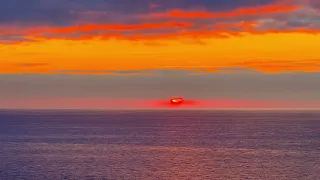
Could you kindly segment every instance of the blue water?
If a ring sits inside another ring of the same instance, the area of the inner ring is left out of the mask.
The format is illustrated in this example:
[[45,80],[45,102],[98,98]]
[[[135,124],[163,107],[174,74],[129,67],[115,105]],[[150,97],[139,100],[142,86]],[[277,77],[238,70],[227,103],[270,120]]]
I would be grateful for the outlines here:
[[176,180],[193,179],[219,179],[223,180],[240,179],[283,180],[306,179],[315,180],[320,179],[320,111],[269,111],[248,110],[244,111],[196,110],[141,110],[85,111],[17,111],[1,110],[0,115],[0,180],[28,179],[33,180],[79,179],[172,179]]

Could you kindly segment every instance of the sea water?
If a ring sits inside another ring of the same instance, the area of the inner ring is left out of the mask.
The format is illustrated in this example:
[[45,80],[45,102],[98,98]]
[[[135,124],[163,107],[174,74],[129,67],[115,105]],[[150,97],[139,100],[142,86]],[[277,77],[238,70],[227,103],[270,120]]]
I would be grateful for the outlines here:
[[210,180],[255,179],[268,180],[297,179],[302,180],[306,179],[315,180],[320,179],[320,111],[300,110],[175,110],[101,110],[97,111],[81,110],[0,110],[0,180],[7,180],[25,179],[29,180],[88,179],[126,179],[130,180],[141,179],[167,179],[180,180],[189,179]]

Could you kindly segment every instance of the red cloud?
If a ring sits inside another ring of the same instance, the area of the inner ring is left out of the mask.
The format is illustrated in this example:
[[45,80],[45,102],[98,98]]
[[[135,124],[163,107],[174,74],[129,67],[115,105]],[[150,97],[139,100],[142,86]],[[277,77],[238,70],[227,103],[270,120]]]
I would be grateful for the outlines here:
[[[106,39],[115,38],[125,40],[135,40],[133,41],[142,40],[161,40],[165,39],[174,40],[181,40],[180,37],[184,37],[196,39],[203,38],[228,38],[232,37],[243,36],[246,34],[261,35],[265,34],[284,33],[295,33],[316,34],[320,34],[320,30],[313,30],[298,28],[300,29],[282,30],[264,30],[262,31],[258,30],[250,29],[243,31],[237,31],[239,32],[228,30],[224,30],[194,31],[183,31],[179,33],[162,34],[146,35],[135,35],[127,36],[119,34],[115,34],[111,35],[109,34],[105,34],[98,37],[102,39]],[[91,36],[91,38],[97,37],[95,36]],[[90,36],[86,36],[87,39]]]
[[271,13],[275,13],[293,11],[299,9],[300,7],[296,5],[286,5],[286,3],[291,1],[286,0],[279,3],[261,6],[251,7],[237,9],[233,11],[229,12],[218,12],[196,11],[187,11],[176,9],[165,12],[159,13],[152,13],[148,15],[143,17],[164,18],[230,18],[239,16],[250,15],[257,15]]
[[247,22],[241,21],[243,22],[235,23],[217,23],[216,25],[212,26],[213,29],[220,30],[227,30],[231,28],[238,28],[244,30],[252,29],[257,26],[259,25],[255,22]]
[[[42,34],[33,35],[34,37],[42,39],[57,39],[80,40],[84,40],[95,39],[106,40],[113,39],[135,41],[140,41],[142,42],[152,40],[182,40],[181,37],[197,40],[199,41],[187,41],[190,43],[199,43],[202,38],[226,38],[244,36],[247,34],[258,35],[270,34],[279,33],[294,33],[315,34],[320,34],[320,30],[316,30],[304,28],[289,29],[283,30],[258,30],[254,29],[255,23],[239,23],[237,24],[225,24],[211,27],[204,30],[203,29],[197,30],[185,30],[175,33],[150,34],[139,34],[127,35],[119,33],[100,33],[99,35],[93,34],[94,35],[85,34],[75,37],[70,37],[68,34],[74,31],[65,31],[68,33],[63,34],[64,31],[62,31],[55,36],[55,34],[50,36],[40,35]],[[228,28],[233,28],[238,27],[238,32]]]
[[105,30],[126,31],[139,30],[150,29],[171,28],[185,28],[193,26],[193,24],[191,23],[181,23],[171,22],[168,22],[164,23],[146,23],[130,25],[120,24],[93,24],[77,26],[65,27],[55,27],[35,28],[28,31],[28,32],[32,34],[36,33],[49,32],[51,33],[66,34],[77,32],[91,32],[97,30]]
[[[21,30],[13,31],[9,33],[13,35],[17,33],[21,34],[21,37],[26,37],[31,40],[33,39],[37,40],[54,39],[79,40],[86,40],[95,39],[106,40],[113,39],[133,41],[139,41],[142,43],[146,43],[155,40],[176,40],[183,41],[183,43],[192,43],[205,44],[200,40],[203,38],[226,38],[244,36],[248,34],[259,35],[281,33],[294,33],[313,34],[315,35],[320,34],[320,29],[297,28],[293,29],[271,30],[259,30],[255,28],[258,25],[254,22],[241,22],[239,23],[219,23],[213,26],[208,26],[200,28],[197,30],[190,30],[182,28],[182,31],[170,32],[143,34],[145,33],[137,34],[124,34],[120,32],[101,32],[98,34],[90,34],[86,33],[96,30],[121,29],[121,31],[132,29],[133,30],[143,28],[169,27],[170,25],[178,27],[186,27],[192,25],[187,23],[169,23],[165,26],[164,24],[149,24],[131,25],[129,28],[125,25],[114,26],[110,25],[92,26],[69,27],[63,28],[33,28],[25,30]],[[11,43],[21,42],[15,38],[11,38]],[[83,32],[78,36],[69,36],[76,32]],[[1,41],[0,44],[4,44]]]

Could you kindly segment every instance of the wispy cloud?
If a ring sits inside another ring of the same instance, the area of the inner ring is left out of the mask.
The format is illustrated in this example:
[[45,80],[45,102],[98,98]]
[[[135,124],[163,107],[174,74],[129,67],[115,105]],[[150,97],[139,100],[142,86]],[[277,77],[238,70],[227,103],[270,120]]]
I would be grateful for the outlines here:
[[167,22],[165,23],[147,23],[130,25],[120,24],[96,24],[84,25],[67,27],[57,28],[45,28],[41,29],[30,30],[31,33],[41,32],[48,33],[62,33],[64,34],[82,32],[89,32],[102,30],[107,31],[113,31],[111,30],[118,31],[127,31],[138,30],[151,29],[172,28],[186,28],[192,26],[192,23],[183,23]]
[[259,70],[265,72],[287,72],[298,71],[296,72],[302,71],[319,72],[320,70],[320,59],[306,59],[302,60],[296,61],[292,60],[286,61],[264,60],[259,60],[245,61],[241,63],[236,63],[235,65],[237,66],[255,69],[255,70]]
[[295,5],[287,5],[288,0],[280,2],[278,2],[271,4],[258,6],[250,7],[239,8],[229,12],[218,12],[200,11],[184,10],[174,9],[169,11],[157,13],[152,13],[147,15],[143,15],[140,17],[153,18],[188,18],[186,19],[195,18],[233,18],[239,16],[249,16],[256,15],[273,13],[288,12],[296,10],[300,8],[299,6]]
[[38,67],[51,65],[48,63],[18,63],[17,66],[26,67]]

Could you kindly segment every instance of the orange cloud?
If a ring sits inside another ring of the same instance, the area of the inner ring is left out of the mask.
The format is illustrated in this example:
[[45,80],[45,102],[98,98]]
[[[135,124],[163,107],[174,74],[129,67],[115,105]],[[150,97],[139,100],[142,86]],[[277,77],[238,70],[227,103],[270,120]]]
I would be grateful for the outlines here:
[[[217,68],[238,67],[259,70],[264,72],[281,71],[319,71],[319,53],[320,41],[319,30],[302,29],[282,30],[258,30],[252,27],[257,25],[253,22],[245,22],[247,23],[227,24],[217,24],[221,27],[214,27],[203,30],[186,30],[175,33],[128,35],[117,33],[113,34],[90,35],[83,33],[84,36],[76,37],[69,36],[61,37],[53,35],[48,38],[43,34],[24,37],[33,40],[27,44],[1,45],[0,62],[0,73],[60,73],[56,70],[62,70],[67,72],[78,69],[83,73],[101,73],[108,70],[161,69],[162,66],[172,67],[176,66],[182,69],[186,69],[200,66],[209,71],[215,70]],[[234,28],[229,29],[229,27],[239,27],[240,31],[234,31]],[[307,62],[308,59],[315,59],[315,62]],[[260,59],[266,59],[267,63],[262,63]],[[251,63],[240,64],[245,61],[252,61]],[[298,63],[292,61],[300,61],[305,63]],[[49,63],[47,66],[39,65]],[[276,60],[282,63],[273,62]]]
[[[111,25],[107,24],[99,25],[89,25],[65,27],[60,28],[56,27],[48,27],[44,28],[38,27],[22,30],[17,28],[11,27],[12,31],[6,32],[0,30],[0,36],[2,31],[6,35],[22,34],[21,37],[30,41],[40,41],[57,39],[72,40],[112,40],[110,39],[133,41],[153,45],[158,43],[150,41],[176,40],[188,43],[205,44],[202,40],[204,38],[217,38],[221,39],[236,37],[242,37],[248,35],[282,34],[297,33],[318,35],[320,31],[319,29],[309,29],[308,27],[291,29],[274,29],[260,30],[255,27],[260,26],[255,22],[247,22],[243,21],[236,23],[217,23],[216,25],[200,27],[198,30],[188,30],[194,24],[190,23],[178,23],[174,22],[162,23],[153,23],[155,24],[148,23],[132,25]],[[149,34],[139,33],[124,34],[120,31],[125,31],[164,28],[173,28],[171,27],[181,28],[180,31],[173,32],[151,33]],[[88,34],[96,30],[101,30],[100,34]],[[77,32],[83,33],[75,37],[69,35]],[[12,38],[12,45],[14,43],[17,38]],[[107,30],[113,30],[116,32],[107,32]],[[167,43],[159,43],[164,45]]]
[[320,71],[320,59],[307,59],[303,60],[295,61],[290,60],[274,61],[275,60],[251,61],[246,61],[239,63],[234,64],[235,66],[240,67],[248,68],[258,70],[263,72],[267,72],[274,73],[272,72],[291,71],[302,71],[315,72]]
[[[96,35],[88,35],[77,37],[82,40],[85,39],[95,39],[105,40],[113,38],[120,40],[142,41],[147,40],[183,40],[182,37],[185,38],[197,39],[197,41],[187,41],[190,42],[197,42],[201,41],[201,38],[227,38],[245,36],[249,34],[254,35],[277,34],[281,33],[284,34],[294,33],[309,34],[318,35],[320,32],[320,30],[315,30],[303,28],[290,29],[286,30],[255,30],[248,24],[242,27],[248,29],[243,31],[237,31],[225,30],[223,28],[237,27],[241,27],[241,25],[227,25],[219,27],[224,30],[216,29],[218,30],[205,30],[207,31],[199,30],[186,30],[176,33],[157,34],[147,35],[143,35],[139,34],[133,35],[111,34],[102,34],[98,36]],[[215,26],[212,27],[215,28]]]
[[[253,34],[257,34],[260,33],[252,29],[258,24],[254,22],[241,22],[237,23],[218,23],[217,25],[211,26],[202,27],[198,30],[188,30],[183,28],[192,26],[192,23],[178,23],[156,24],[151,25],[153,26],[132,25],[131,27],[141,28],[152,27],[165,27],[166,24],[169,28],[169,24],[170,25],[182,28],[181,32],[171,33],[141,34],[135,34],[127,35],[119,33],[111,33],[89,34],[85,34],[74,37],[65,36],[61,37],[55,37],[54,34],[63,34],[67,35],[73,32],[89,32],[93,30],[107,30],[107,28],[115,30],[119,27],[123,27],[123,29],[133,29],[128,27],[125,25],[113,26],[109,25],[93,26],[69,27],[65,28],[51,28],[46,30],[38,28],[28,30],[29,34],[34,34],[34,38],[38,39],[39,38],[43,40],[46,39],[55,39],[78,40],[88,40],[92,39],[107,40],[111,39],[124,40],[134,41],[157,40],[175,40],[184,37],[195,39],[192,41],[188,40],[188,42],[192,42],[204,44],[199,40],[194,41],[197,38],[227,38],[235,36],[241,36],[245,32],[249,32]],[[42,36],[37,34],[36,32],[40,32],[44,33],[49,32],[53,33],[53,36],[49,37]],[[233,31],[229,29],[237,27],[238,31]],[[150,44],[150,42],[145,42],[146,44]]]
[[[77,26],[61,27],[33,27],[25,29],[17,27],[0,27],[0,36],[12,36],[7,39],[6,45],[10,40],[10,44],[14,44],[15,40],[20,43],[19,39],[35,40],[37,41],[54,39],[77,40],[90,40],[94,39],[101,40],[106,40],[115,39],[119,40],[140,41],[147,44],[155,44],[151,42],[144,42],[142,41],[159,40],[181,40],[181,37],[185,38],[189,38],[188,41],[184,40],[184,42],[204,44],[199,38],[226,38],[243,36],[248,34],[259,35],[283,33],[297,33],[312,34],[316,35],[319,34],[320,30],[316,29],[309,29],[308,27],[291,29],[274,29],[260,30],[256,28],[260,25],[256,22],[251,22],[241,21],[243,22],[231,23],[216,23],[216,25],[198,27],[198,30],[191,30],[190,27],[195,28],[194,24],[189,22],[176,22],[154,23],[146,23],[129,25],[121,24],[93,24]],[[153,33],[135,32],[135,30],[148,30],[163,29],[161,28],[171,29],[176,27],[176,30],[169,32],[163,32],[159,31]],[[124,34],[123,31],[131,31],[131,34]],[[76,36],[69,36],[75,33],[81,33]],[[92,33],[90,32],[101,31],[98,33]],[[189,40],[194,39],[193,41]]]
[[187,11],[176,9],[165,12],[159,13],[153,13],[146,16],[141,16],[143,17],[164,18],[230,18],[239,16],[252,15],[256,15],[273,13],[286,12],[292,11],[296,10],[300,8],[300,6],[294,5],[287,5],[286,6],[287,2],[292,2],[287,0],[286,0],[279,3],[272,4],[268,5],[252,7],[242,8],[229,12],[218,12],[196,11]]

